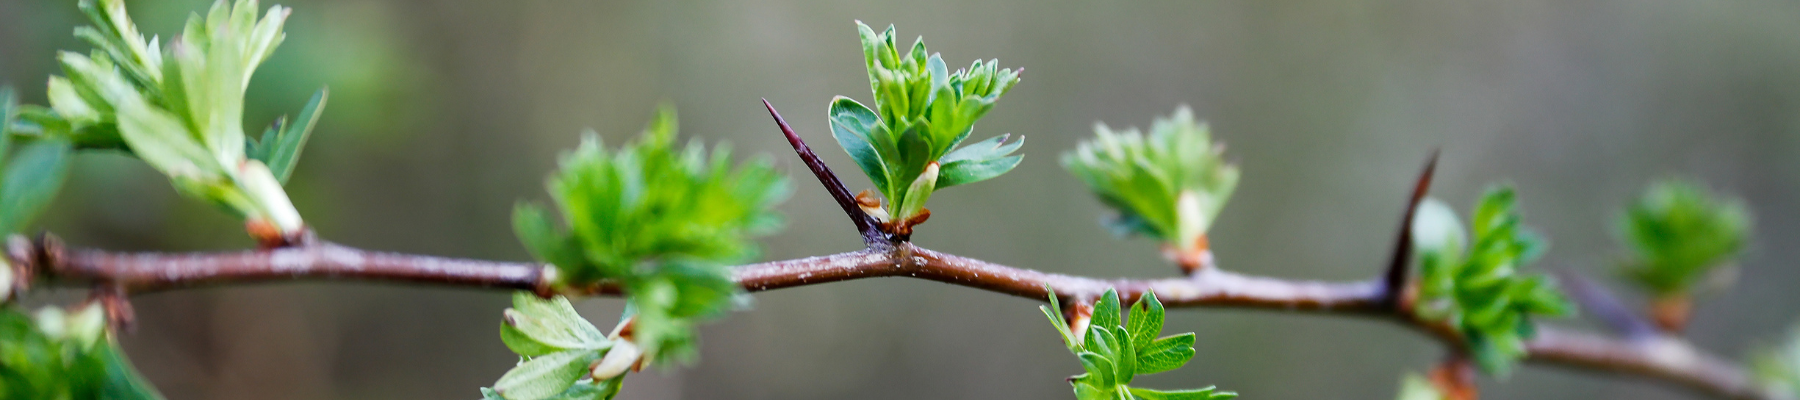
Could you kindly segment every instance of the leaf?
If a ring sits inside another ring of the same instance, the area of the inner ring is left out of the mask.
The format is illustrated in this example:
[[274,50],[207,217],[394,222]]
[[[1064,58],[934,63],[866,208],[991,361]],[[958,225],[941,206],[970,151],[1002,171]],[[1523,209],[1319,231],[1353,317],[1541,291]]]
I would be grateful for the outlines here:
[[1220,392],[1211,387],[1201,389],[1165,391],[1139,388],[1130,388],[1129,391],[1135,398],[1143,400],[1196,400],[1219,399],[1228,399],[1237,397],[1236,392]]
[[1090,326],[1101,327],[1108,330],[1112,327],[1121,325],[1121,312],[1118,297],[1116,290],[1109,288],[1099,299],[1093,311]]
[[1096,124],[1094,138],[1079,145],[1076,150],[1063,154],[1061,162],[1070,173],[1087,185],[1105,205],[1114,209],[1119,216],[1111,220],[1114,230],[1148,235],[1178,249],[1195,251],[1198,236],[1204,234],[1232,194],[1239,176],[1237,167],[1223,161],[1222,148],[1212,142],[1208,129],[1193,118],[1192,112],[1183,105],[1170,117],[1157,119],[1147,134],[1135,128],[1116,131],[1103,124]]
[[883,152],[873,143],[880,143],[882,139],[875,136],[885,135],[880,118],[871,110],[854,100],[847,97],[839,96],[832,100],[829,111],[829,123],[834,137],[869,178],[877,188],[887,188],[889,184],[888,179],[888,167],[882,157]]
[[29,225],[31,221],[53,201],[67,175],[70,146],[67,142],[56,140],[43,140],[24,145],[6,166],[4,175],[0,177],[0,232],[17,233]]
[[292,124],[278,124],[277,134],[272,137],[265,133],[262,140],[252,145],[258,150],[252,153],[251,158],[263,161],[275,175],[279,182],[285,183],[291,175],[303,149],[319,117],[318,111],[323,108],[329,93],[328,89],[320,89],[311,99],[294,120]]
[[981,161],[962,161],[945,164],[939,180],[938,189],[977,182],[993,178],[1008,172],[1017,166],[1022,160],[1022,156],[1012,156],[1003,158]]
[[1196,337],[1192,332],[1168,337],[1155,340],[1137,352],[1138,373],[1146,375],[1169,371],[1181,367],[1190,361],[1195,354],[1194,345]]
[[1112,387],[1115,383],[1115,366],[1107,357],[1090,351],[1077,354],[1084,368],[1088,371],[1088,375],[1099,381],[1095,384],[1100,387]]
[[1112,343],[1115,356],[1112,358],[1117,372],[1115,378],[1120,385],[1129,384],[1135,377],[1139,371],[1137,348],[1131,341],[1131,337],[1124,327],[1114,326],[1112,339],[1117,340]]
[[502,341],[517,354],[526,357],[534,357],[571,350],[602,350],[611,347],[611,341],[601,332],[577,313],[565,298],[558,296],[548,300],[542,299],[531,293],[521,291],[514,294],[514,307],[505,311],[501,331]]
[[504,374],[493,386],[494,390],[508,400],[542,400],[561,393],[573,385],[587,370],[588,365],[599,357],[600,353],[592,350],[571,350],[532,358],[528,360]]
[[1049,305],[1039,307],[1049,320],[1064,342],[1066,347],[1072,351],[1080,349],[1080,341],[1076,340],[1070,330],[1071,326],[1062,316],[1060,311],[1062,308],[1054,290],[1046,284],[1046,292],[1049,293]]
[[1163,306],[1152,291],[1146,291],[1130,309],[1127,327],[1133,342],[1139,350],[1149,347],[1162,330],[1165,311]]
[[514,232],[532,255],[560,269],[576,269],[584,266],[579,245],[568,235],[558,231],[552,224],[547,210],[534,204],[520,203],[515,206],[513,217]]
[[1023,136],[1012,142],[1006,142],[1011,134],[1003,134],[989,139],[962,147],[947,154],[939,160],[941,163],[948,164],[964,161],[973,161],[978,162],[999,159],[1004,157],[1020,148],[1025,140]]

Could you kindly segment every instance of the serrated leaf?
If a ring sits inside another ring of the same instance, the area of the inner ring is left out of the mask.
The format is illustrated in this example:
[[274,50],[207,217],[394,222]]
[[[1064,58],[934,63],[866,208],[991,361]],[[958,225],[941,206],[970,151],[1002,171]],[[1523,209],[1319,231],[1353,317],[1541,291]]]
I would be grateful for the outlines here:
[[264,162],[273,173],[279,182],[285,183],[291,175],[319,117],[319,112],[325,104],[328,94],[328,89],[320,89],[308,102],[292,123],[279,123],[274,136],[265,134],[261,140],[254,143],[250,157]]
[[1165,312],[1164,308],[1153,292],[1147,291],[1132,307],[1128,316],[1127,327],[1133,342],[1139,350],[1149,347],[1162,330]]
[[1130,388],[1129,391],[1135,398],[1143,400],[1197,400],[1220,399],[1228,399],[1237,397],[1236,392],[1221,392],[1211,387],[1201,389],[1165,391],[1139,388]]
[[580,316],[566,299],[560,296],[547,300],[539,298],[533,294],[523,291],[514,293],[514,307],[505,311],[501,331],[502,341],[518,355],[532,357],[572,350],[600,350],[610,347],[611,343],[602,332]]
[[515,234],[533,256],[560,269],[576,269],[584,266],[580,246],[568,235],[559,231],[552,223],[548,211],[537,204],[523,203],[516,204],[513,215],[513,226]]
[[53,201],[67,175],[70,144],[59,140],[44,140],[24,145],[7,165],[4,175],[0,177],[0,232],[17,233],[29,225],[31,221]]
[[598,358],[601,353],[591,350],[571,350],[529,359],[506,373],[493,386],[494,390],[509,400],[544,400],[561,393],[572,386],[587,370],[588,365]]
[[1137,352],[1138,373],[1145,375],[1169,371],[1181,367],[1191,360],[1195,353],[1194,345],[1196,337],[1192,332],[1168,337],[1155,340]]

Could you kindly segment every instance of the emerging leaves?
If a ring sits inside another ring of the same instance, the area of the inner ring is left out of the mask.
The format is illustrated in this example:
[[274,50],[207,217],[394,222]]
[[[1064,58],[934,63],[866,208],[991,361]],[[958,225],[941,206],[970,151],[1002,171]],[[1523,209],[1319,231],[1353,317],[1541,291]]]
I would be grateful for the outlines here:
[[1743,249],[1748,237],[1751,223],[1748,211],[1740,200],[1717,197],[1695,183],[1678,180],[1669,180],[1654,184],[1624,211],[1617,225],[1618,236],[1631,252],[1631,257],[1624,265],[1624,275],[1660,298],[1685,296],[1706,280],[1716,268],[1726,265]]
[[55,307],[42,309],[30,316],[13,306],[0,307],[0,355],[0,399],[91,399],[158,400],[162,398],[131,366],[106,328],[105,313],[97,302],[67,312]]
[[1770,391],[1800,398],[1800,327],[1795,327],[1789,334],[1786,342],[1777,347],[1759,350],[1754,356],[1752,366],[1757,379]]
[[1069,350],[1076,355],[1087,372],[1070,378],[1076,397],[1081,400],[1096,400],[1227,399],[1237,397],[1235,392],[1216,391],[1213,387],[1191,390],[1166,391],[1129,387],[1135,376],[1153,374],[1172,370],[1184,365],[1194,357],[1194,333],[1157,338],[1163,326],[1164,309],[1153,293],[1147,293],[1130,308],[1128,322],[1121,323],[1119,301],[1116,291],[1109,289],[1094,308],[1091,321],[1082,334],[1071,334],[1072,327],[1060,314],[1061,305],[1053,292],[1049,304],[1040,308],[1060,334]]
[[691,360],[695,354],[693,327],[699,320],[729,311],[741,290],[730,278],[726,265],[752,258],[758,252],[751,238],[777,229],[782,221],[772,208],[789,194],[788,181],[763,157],[733,166],[728,148],[721,146],[709,152],[698,140],[679,148],[675,145],[676,123],[674,111],[664,108],[639,138],[611,151],[590,133],[578,149],[562,157],[561,168],[548,182],[549,192],[563,215],[567,232],[554,226],[545,208],[525,203],[515,208],[514,227],[523,244],[538,258],[554,266],[556,288],[582,287],[606,281],[623,286],[635,316],[632,342],[653,360]]
[[269,225],[283,238],[299,233],[304,224],[280,186],[290,172],[324,98],[317,96],[293,127],[281,122],[261,143],[246,141],[243,125],[244,94],[254,70],[271,54],[284,38],[281,28],[290,10],[274,5],[258,20],[256,0],[218,1],[204,17],[192,15],[179,38],[160,50],[158,37],[145,40],[132,23],[121,0],[84,0],[79,4],[94,26],[78,28],[75,34],[96,47],[89,55],[63,51],[59,57],[67,77],[52,77],[48,85],[50,108],[33,107],[22,110],[22,132],[68,140],[83,148],[125,148],[170,178],[183,193],[215,202],[246,217],[252,226]]
[[1156,119],[1147,135],[1133,128],[1117,132],[1103,124],[1095,124],[1096,138],[1063,155],[1062,164],[1074,175],[1089,186],[1103,202],[1118,213],[1107,224],[1120,235],[1139,234],[1160,240],[1180,254],[1189,254],[1205,248],[1204,234],[1231,195],[1239,178],[1238,168],[1222,161],[1223,146],[1212,143],[1208,128],[1195,120],[1190,109],[1183,105],[1169,118]]
[[857,21],[876,106],[873,110],[848,97],[838,96],[830,104],[829,119],[833,135],[888,201],[886,209],[870,213],[904,233],[921,212],[932,191],[993,178],[1013,169],[1023,157],[1011,154],[1022,145],[1023,138],[1009,143],[1005,134],[956,150],[957,145],[970,136],[974,123],[993,107],[994,102],[1019,81],[1019,71],[999,68],[997,60],[976,61],[968,68],[950,72],[938,53],[928,53],[921,37],[907,52],[897,46],[893,26],[880,33]]
[[541,400],[545,399],[588,400],[610,399],[617,393],[622,375],[597,381],[588,375],[591,365],[614,348],[616,343],[576,313],[571,304],[561,296],[546,300],[524,291],[514,294],[513,307],[505,310],[501,328],[501,336],[507,347],[522,357],[520,363],[501,377],[492,388],[482,388],[485,400]]
[[1488,373],[1505,376],[1515,362],[1525,354],[1525,340],[1533,336],[1534,328],[1529,318],[1535,315],[1562,316],[1572,313],[1572,307],[1547,275],[1523,272],[1522,266],[1536,259],[1543,249],[1542,239],[1526,230],[1521,224],[1512,187],[1497,186],[1489,189],[1478,203],[1473,221],[1474,245],[1465,252],[1464,248],[1468,242],[1453,210],[1435,199],[1428,199],[1420,205],[1414,224],[1414,241],[1421,266],[1418,287],[1417,312],[1425,318],[1446,321],[1463,335],[1476,361]]

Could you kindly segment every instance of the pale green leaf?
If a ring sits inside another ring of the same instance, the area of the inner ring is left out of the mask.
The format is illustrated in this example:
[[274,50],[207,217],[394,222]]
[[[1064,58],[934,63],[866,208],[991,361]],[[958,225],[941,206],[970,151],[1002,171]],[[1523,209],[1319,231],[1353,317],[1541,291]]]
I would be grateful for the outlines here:
[[561,393],[573,385],[586,372],[589,365],[600,356],[600,352],[589,350],[572,350],[545,355],[529,359],[506,373],[493,386],[494,390],[508,400],[544,400]]

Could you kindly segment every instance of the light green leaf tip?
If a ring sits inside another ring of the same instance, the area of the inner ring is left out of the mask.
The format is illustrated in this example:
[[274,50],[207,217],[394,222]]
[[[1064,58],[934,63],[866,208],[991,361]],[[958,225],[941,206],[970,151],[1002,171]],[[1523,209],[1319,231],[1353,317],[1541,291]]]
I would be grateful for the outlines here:
[[1062,157],[1062,165],[1092,190],[1102,202],[1117,213],[1107,224],[1120,235],[1138,234],[1155,238],[1174,248],[1189,251],[1201,246],[1200,239],[1210,227],[1234,190],[1239,176],[1238,168],[1222,160],[1223,147],[1212,142],[1208,127],[1198,122],[1186,106],[1180,106],[1171,117],[1156,119],[1147,134],[1135,128],[1115,130],[1103,124],[1095,125],[1096,136]]

